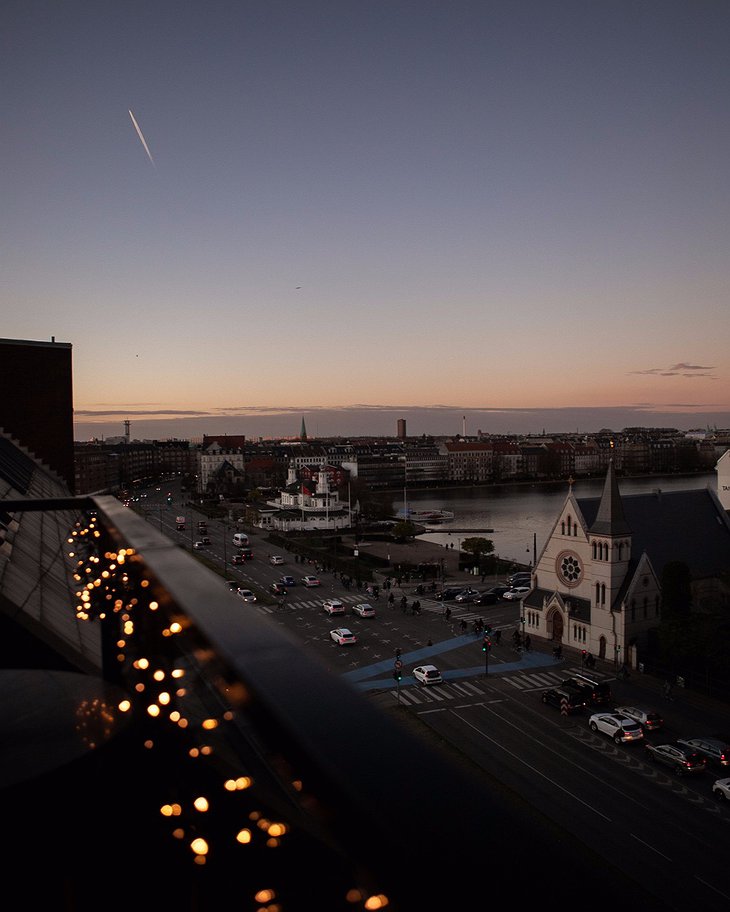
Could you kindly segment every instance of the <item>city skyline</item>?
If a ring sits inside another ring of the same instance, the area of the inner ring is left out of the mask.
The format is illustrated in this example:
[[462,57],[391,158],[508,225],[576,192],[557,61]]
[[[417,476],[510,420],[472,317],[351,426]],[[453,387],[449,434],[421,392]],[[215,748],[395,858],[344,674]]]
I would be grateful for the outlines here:
[[[438,408],[355,407],[345,409],[263,409],[247,414],[181,415],[130,421],[130,440],[179,439],[200,440],[206,435],[244,435],[248,440],[267,439],[299,439],[303,419],[308,440],[315,441],[319,438],[384,437],[396,439],[398,419],[405,419],[407,437],[411,439],[423,436],[452,437],[462,434],[473,437],[480,433],[487,435],[596,434],[604,429],[618,433],[627,428],[675,428],[680,431],[730,430],[730,413],[689,413],[655,412],[642,409],[608,409],[502,410]],[[115,420],[85,422],[83,416],[75,416],[75,439],[80,442],[125,436],[125,412]]]
[[645,426],[730,426],[728,330],[730,103],[730,6],[672,0],[587,4],[573,0],[432,4],[409,2],[252,2],[87,4],[11,2],[4,20],[3,86],[4,166],[0,178],[4,204],[2,312],[4,337],[72,343],[76,437],[120,435],[125,419],[136,429],[169,428],[140,436],[199,436],[208,432],[296,436],[303,414],[313,435],[394,434],[396,418],[406,417],[410,434],[460,434],[464,414],[471,432],[523,433]]

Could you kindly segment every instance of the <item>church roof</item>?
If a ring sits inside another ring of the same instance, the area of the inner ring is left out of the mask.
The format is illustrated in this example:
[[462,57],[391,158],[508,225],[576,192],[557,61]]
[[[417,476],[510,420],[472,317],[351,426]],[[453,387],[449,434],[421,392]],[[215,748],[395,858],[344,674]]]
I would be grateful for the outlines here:
[[730,518],[712,489],[665,492],[658,490],[650,494],[618,495],[618,488],[609,495],[610,502],[604,502],[606,490],[601,498],[575,498],[578,506],[590,530],[594,532],[610,507],[614,507],[613,499],[615,495],[619,498],[623,520],[630,531],[632,542],[632,553],[637,559],[645,550],[657,575],[661,576],[664,566],[671,561],[680,561],[688,565],[692,577],[696,579],[715,577],[730,570]]

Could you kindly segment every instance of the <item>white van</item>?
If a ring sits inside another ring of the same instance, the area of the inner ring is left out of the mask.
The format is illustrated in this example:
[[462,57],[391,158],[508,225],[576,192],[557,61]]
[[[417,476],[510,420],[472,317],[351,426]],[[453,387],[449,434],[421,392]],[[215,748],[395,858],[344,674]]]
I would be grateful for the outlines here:
[[249,545],[249,538],[247,534],[238,532],[233,535],[233,545],[240,547],[245,547]]

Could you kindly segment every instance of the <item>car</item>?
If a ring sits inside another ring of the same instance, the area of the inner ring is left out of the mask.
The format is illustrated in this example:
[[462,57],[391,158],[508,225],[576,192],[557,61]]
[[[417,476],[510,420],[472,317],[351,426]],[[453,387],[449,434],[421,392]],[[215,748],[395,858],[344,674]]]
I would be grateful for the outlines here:
[[664,720],[657,711],[640,707],[632,706],[617,706],[616,712],[629,717],[639,723],[646,730],[652,731],[662,728],[664,724]]
[[269,558],[269,562],[273,565],[283,565],[285,561],[283,557],[279,555],[271,555]]
[[344,603],[339,600],[340,599],[332,598],[324,601],[322,605],[324,611],[330,616],[337,615],[345,615],[345,608]]
[[506,600],[518,600],[522,598],[532,590],[529,586],[517,586],[503,593],[502,598]]
[[550,688],[543,691],[541,699],[544,704],[554,706],[561,709],[565,708],[566,712],[576,712],[585,708],[587,704],[583,695],[576,691],[568,688]]
[[437,667],[431,664],[418,666],[413,669],[413,677],[419,682],[426,685],[430,685],[444,682],[441,673]]
[[527,571],[523,572],[518,572],[511,575],[508,579],[509,587],[514,587],[522,585],[527,585],[531,583],[532,574]]
[[286,586],[279,582],[275,582],[269,586],[269,592],[274,595],[279,596],[286,596],[288,590]]
[[498,603],[498,598],[497,594],[491,591],[484,592],[480,592],[473,598],[472,603],[476,605],[494,605]]
[[236,591],[240,585],[238,581],[234,580],[228,580],[227,583],[228,586],[231,591]]
[[593,732],[600,732],[612,738],[616,744],[643,739],[644,735],[642,727],[639,722],[618,713],[598,713],[590,716],[588,724]]
[[725,740],[711,737],[697,737],[688,739],[681,739],[677,742],[682,745],[698,751],[705,756],[710,764],[722,767],[730,766],[730,747]]
[[330,631],[330,636],[339,646],[353,645],[357,643],[357,636],[347,628],[337,628]]
[[210,545],[211,541],[209,537],[207,536],[202,536],[200,540],[202,541],[203,545]]
[[321,585],[320,581],[317,577],[310,575],[306,575],[302,578],[302,582],[305,587],[317,587]]
[[457,594],[454,599],[458,603],[467,603],[472,602],[474,598],[480,594],[479,591],[470,587],[466,587]]
[[495,594],[497,598],[501,598],[505,592],[509,591],[511,587],[506,585],[495,585],[487,590],[486,589],[487,593],[491,593]]
[[296,580],[291,576],[283,576],[279,579],[281,584],[286,587],[291,587],[296,585]]
[[242,554],[233,554],[231,561],[232,564],[236,565],[245,564],[245,559]]
[[613,698],[610,686],[606,681],[599,681],[577,672],[575,675],[563,681],[561,686],[567,686],[575,688],[585,694],[588,705],[607,705],[611,703]]
[[376,613],[375,608],[368,603],[360,603],[352,606],[352,612],[364,618],[375,617]]
[[455,599],[458,594],[463,591],[463,587],[448,587],[443,589],[438,593],[436,597],[442,600],[451,600]]
[[196,550],[200,550],[204,548],[204,544],[203,541],[198,540],[193,543],[193,548]]
[[243,599],[243,601],[251,603],[257,601],[256,597],[252,590],[245,588],[239,588],[237,591],[238,596]]
[[655,745],[646,742],[645,746],[651,760],[656,763],[660,763],[669,767],[678,775],[684,775],[704,772],[707,765],[706,757],[701,753],[676,742]]
[[719,779],[714,782],[712,788],[713,794],[720,800],[725,801],[730,800],[730,778],[722,778],[724,779]]

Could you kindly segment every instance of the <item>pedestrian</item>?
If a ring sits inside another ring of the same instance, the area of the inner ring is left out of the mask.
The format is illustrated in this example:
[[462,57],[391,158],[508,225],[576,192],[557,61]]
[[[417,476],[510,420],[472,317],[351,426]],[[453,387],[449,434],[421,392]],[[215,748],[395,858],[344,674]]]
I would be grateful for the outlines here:
[[525,646],[525,650],[528,651],[530,650],[530,645],[531,641],[528,633],[525,637],[524,644]]
[[462,619],[460,623],[461,633],[465,633],[467,629],[467,623],[465,619]]
[[449,621],[451,617],[451,608],[448,606],[446,606],[445,611],[445,616],[447,621]]

